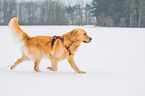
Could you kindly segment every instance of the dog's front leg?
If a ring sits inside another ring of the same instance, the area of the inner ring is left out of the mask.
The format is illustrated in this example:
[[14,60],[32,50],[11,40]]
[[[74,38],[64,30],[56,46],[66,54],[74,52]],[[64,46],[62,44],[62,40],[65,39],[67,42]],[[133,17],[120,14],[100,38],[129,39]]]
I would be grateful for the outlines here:
[[70,55],[68,58],[68,62],[69,62],[71,66],[74,70],[75,71],[79,73],[87,73],[85,72],[80,70],[77,66],[74,60],[74,54]]
[[46,68],[50,71],[57,71],[57,69],[58,59],[57,58],[53,58],[51,61],[52,67],[48,67]]

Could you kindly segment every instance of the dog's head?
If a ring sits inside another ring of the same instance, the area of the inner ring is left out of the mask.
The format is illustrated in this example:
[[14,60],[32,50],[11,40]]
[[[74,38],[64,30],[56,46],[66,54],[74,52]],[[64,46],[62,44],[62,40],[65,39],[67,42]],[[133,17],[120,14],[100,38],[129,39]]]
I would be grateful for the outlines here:
[[71,38],[73,41],[80,41],[86,43],[87,43],[91,42],[92,38],[88,36],[86,31],[84,29],[78,28],[76,29],[75,29],[70,32]]

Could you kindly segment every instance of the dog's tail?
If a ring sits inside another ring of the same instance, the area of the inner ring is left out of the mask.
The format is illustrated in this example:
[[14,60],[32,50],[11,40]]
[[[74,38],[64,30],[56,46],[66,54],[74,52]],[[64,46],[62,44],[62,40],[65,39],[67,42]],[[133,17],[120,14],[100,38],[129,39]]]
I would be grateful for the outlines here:
[[19,18],[15,17],[11,19],[9,23],[9,27],[13,34],[16,38],[18,41],[25,42],[27,39],[28,41],[29,36],[21,29],[18,23],[18,19]]

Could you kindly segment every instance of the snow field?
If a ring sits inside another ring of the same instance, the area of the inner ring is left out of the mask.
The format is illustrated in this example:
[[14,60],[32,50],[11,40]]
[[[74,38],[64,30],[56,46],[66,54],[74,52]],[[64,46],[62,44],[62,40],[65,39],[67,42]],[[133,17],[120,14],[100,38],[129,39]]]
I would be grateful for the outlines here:
[[[82,71],[86,71],[88,74],[79,74],[74,72],[66,60],[59,62],[58,67],[58,72],[51,72],[46,69],[49,66],[51,66],[49,59],[43,59],[40,64],[40,70],[43,72],[38,73],[33,70],[34,65],[32,61],[24,62],[19,65],[12,71],[9,70],[9,68],[2,70],[0,70],[0,96],[145,96],[145,28],[115,28],[87,26],[26,26],[20,26],[29,36],[37,36],[42,35],[46,36],[61,35],[74,29],[75,28],[82,28],[86,30],[89,36],[93,38],[92,42],[88,44],[84,44],[82,43],[80,47],[76,53],[75,58],[77,65]],[[1,46],[0,55],[1,59],[0,68],[1,68],[14,63],[20,56],[21,58],[21,53],[19,49],[19,45],[15,43],[12,39],[12,35],[7,26],[0,26],[0,42]]]

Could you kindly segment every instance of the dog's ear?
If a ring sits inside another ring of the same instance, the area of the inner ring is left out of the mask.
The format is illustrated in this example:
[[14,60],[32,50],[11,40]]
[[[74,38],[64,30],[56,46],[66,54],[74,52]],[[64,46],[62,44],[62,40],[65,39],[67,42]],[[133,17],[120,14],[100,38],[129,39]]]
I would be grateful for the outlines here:
[[78,31],[77,29],[73,29],[70,33],[70,37],[73,42],[75,39],[76,39]]
[[78,31],[77,29],[73,29],[70,33],[70,37],[72,38],[77,35]]

